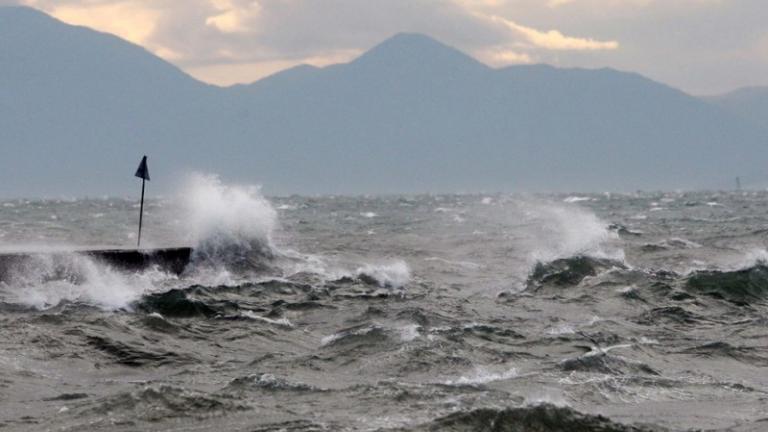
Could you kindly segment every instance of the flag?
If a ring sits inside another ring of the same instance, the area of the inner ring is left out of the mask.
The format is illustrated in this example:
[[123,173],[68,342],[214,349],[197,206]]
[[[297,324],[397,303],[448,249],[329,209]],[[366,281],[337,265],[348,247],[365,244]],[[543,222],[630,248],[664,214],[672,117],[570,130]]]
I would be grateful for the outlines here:
[[148,168],[147,163],[147,156],[143,156],[143,157],[139,166],[135,174],[135,176],[143,179],[149,181],[150,177]]

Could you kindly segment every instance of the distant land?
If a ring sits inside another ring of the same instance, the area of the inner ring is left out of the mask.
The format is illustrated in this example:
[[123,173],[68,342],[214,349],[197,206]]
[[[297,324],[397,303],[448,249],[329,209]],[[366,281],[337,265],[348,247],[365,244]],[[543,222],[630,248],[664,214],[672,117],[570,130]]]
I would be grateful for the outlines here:
[[768,127],[768,87],[747,87],[722,95],[704,98],[707,100],[735,114],[752,122],[756,127]]
[[266,194],[323,194],[530,191],[631,191],[639,189],[717,189],[730,187],[735,176],[741,176],[747,186],[768,187],[768,90],[747,89],[719,97],[698,98],[635,74],[609,69],[561,69],[545,65],[526,65],[494,69],[425,35],[397,34],[349,63],[320,68],[299,66],[253,83],[223,88],[199,82],[145,49],[108,34],[65,24],[29,7],[2,7],[0,15],[0,197],[135,195],[138,185],[131,176],[142,154],[150,155],[151,193],[165,192],[180,174],[194,170],[215,173],[231,181],[263,184]]

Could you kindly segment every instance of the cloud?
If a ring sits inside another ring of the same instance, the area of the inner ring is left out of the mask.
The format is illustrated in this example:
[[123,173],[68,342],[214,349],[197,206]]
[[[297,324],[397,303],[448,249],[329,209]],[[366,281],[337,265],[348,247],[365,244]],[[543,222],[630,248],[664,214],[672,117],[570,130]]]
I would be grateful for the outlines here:
[[215,9],[220,13],[208,17],[205,22],[206,26],[211,26],[224,33],[247,33],[251,31],[251,27],[248,25],[251,20],[258,15],[261,10],[259,3],[255,1],[237,2],[233,0],[212,0],[211,3]]
[[549,0],[547,4],[549,8],[554,8],[575,2],[577,0]]
[[514,32],[518,33],[536,47],[552,50],[614,50],[619,48],[619,43],[616,41],[600,41],[589,38],[568,37],[556,30],[542,31],[529,27],[518,24],[510,20],[497,16],[489,16],[488,19],[495,23],[498,23],[505,26]]
[[532,64],[534,61],[530,54],[502,47],[500,48],[496,47],[478,51],[476,53],[478,59],[490,65],[499,67],[517,64]]
[[162,57],[180,63],[182,67],[201,68],[212,64],[240,62],[251,65],[260,62],[270,63],[322,58],[344,58],[339,54],[366,48],[400,31],[423,32],[484,58],[505,59],[509,61],[531,61],[535,53],[512,49],[514,45],[525,42],[532,48],[567,50],[614,49],[617,43],[569,37],[556,30],[545,32],[495,16],[483,16],[473,11],[477,8],[500,8],[508,3],[504,0],[319,0],[20,0],[26,4],[39,8],[69,23],[84,25],[116,34],[133,42],[141,44]]
[[51,1],[27,0],[20,3],[22,4],[38,8],[61,20],[74,25],[81,25],[117,35],[136,44],[146,44],[154,32],[160,16],[158,12],[143,6],[142,2],[122,1],[93,1],[89,2],[75,1],[61,1],[55,2]]
[[[44,11],[70,23],[84,25],[115,34],[143,46],[201,79],[222,84],[251,81],[280,69],[302,63],[321,65],[349,59],[398,32],[423,32],[493,65],[545,62],[560,66],[591,67],[612,67],[640,72],[653,78],[697,92],[712,92],[743,83],[768,83],[768,57],[763,42],[767,36],[768,9],[762,0],[329,0],[0,0],[0,4],[25,4]],[[737,57],[739,70],[728,63]]]

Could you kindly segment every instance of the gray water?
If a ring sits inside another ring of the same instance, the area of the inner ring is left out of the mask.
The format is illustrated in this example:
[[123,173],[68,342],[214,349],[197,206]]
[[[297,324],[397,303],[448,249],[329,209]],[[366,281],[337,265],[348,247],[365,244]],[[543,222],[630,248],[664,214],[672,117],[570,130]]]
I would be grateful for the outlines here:
[[766,249],[768,193],[661,193],[565,195],[488,195],[261,198],[256,190],[203,182],[183,197],[149,200],[144,237],[147,246],[195,245],[199,253],[181,278],[153,270],[129,275],[65,250],[75,247],[134,244],[137,207],[133,201],[118,199],[54,201],[14,200],[0,203],[0,244],[3,250],[47,251],[35,255],[37,261],[0,285],[0,429],[12,431],[155,430],[311,431],[322,430],[588,431],[685,430],[768,431],[768,273]]

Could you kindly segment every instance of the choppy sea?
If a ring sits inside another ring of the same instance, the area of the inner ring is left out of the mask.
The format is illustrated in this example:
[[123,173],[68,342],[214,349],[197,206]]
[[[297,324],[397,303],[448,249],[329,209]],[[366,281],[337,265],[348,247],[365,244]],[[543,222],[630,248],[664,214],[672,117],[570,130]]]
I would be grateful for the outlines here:
[[639,192],[631,194],[448,195],[345,197],[263,197],[257,188],[223,184],[215,178],[200,176],[176,196],[150,199],[146,205],[143,247],[194,246],[193,260],[180,277],[153,268],[137,273],[124,272],[70,250],[77,248],[135,245],[138,204],[128,199],[14,200],[0,201],[0,251],[27,251],[35,259],[0,283],[0,430],[7,431],[636,431],[767,431],[768,417],[768,192]]

